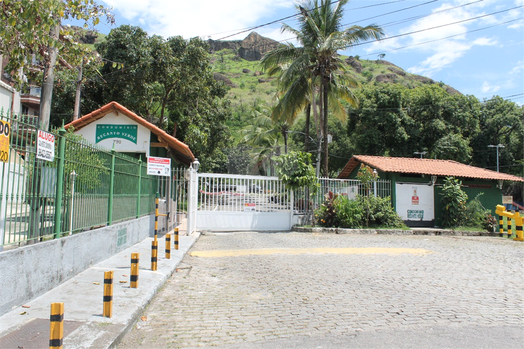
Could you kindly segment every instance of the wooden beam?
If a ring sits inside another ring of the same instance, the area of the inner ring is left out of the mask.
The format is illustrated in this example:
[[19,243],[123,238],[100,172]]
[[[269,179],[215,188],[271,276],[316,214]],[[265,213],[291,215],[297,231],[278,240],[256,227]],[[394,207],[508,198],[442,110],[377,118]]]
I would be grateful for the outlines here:
[[151,142],[151,147],[167,147],[168,145],[168,143],[162,142]]

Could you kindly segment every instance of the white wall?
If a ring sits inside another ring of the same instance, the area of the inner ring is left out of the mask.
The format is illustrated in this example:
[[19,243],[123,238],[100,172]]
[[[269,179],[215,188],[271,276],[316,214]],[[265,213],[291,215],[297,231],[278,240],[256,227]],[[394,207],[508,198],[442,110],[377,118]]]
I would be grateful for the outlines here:
[[[126,116],[120,113],[117,115],[113,111],[102,118],[95,121],[75,132],[75,133],[80,134],[88,141],[107,149],[111,149],[114,147],[116,152],[144,153],[149,157],[150,141],[150,130],[134,121]],[[96,133],[97,125],[108,125],[137,125],[137,140],[136,144],[130,140],[119,138],[108,138],[96,143]]]
[[[20,107],[20,103],[19,94],[10,86],[4,82],[0,81],[0,110],[3,109],[4,115],[9,111],[11,111],[11,107],[13,107],[13,114],[19,114]],[[14,106],[13,104],[13,92],[15,96]]]

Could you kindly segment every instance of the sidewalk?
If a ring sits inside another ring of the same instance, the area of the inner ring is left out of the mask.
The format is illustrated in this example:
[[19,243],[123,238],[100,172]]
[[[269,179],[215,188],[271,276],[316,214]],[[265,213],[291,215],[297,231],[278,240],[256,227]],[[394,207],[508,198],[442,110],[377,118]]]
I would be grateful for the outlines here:
[[[154,238],[149,238],[93,266],[52,290],[0,317],[0,348],[40,349],[49,347],[50,321],[50,305],[54,302],[64,302],[64,335],[63,344],[64,348],[110,348],[120,341],[127,331],[132,328],[138,317],[167,280],[175,271],[185,254],[199,238],[199,232],[189,236],[182,235],[186,228],[180,225],[179,250],[174,250],[174,237],[171,238],[171,259],[165,259],[165,237],[158,237],[158,271],[151,271],[151,243]],[[102,318],[103,302],[103,287],[104,272],[114,270],[112,318]],[[130,265],[131,253],[140,253],[138,288],[130,289]]]

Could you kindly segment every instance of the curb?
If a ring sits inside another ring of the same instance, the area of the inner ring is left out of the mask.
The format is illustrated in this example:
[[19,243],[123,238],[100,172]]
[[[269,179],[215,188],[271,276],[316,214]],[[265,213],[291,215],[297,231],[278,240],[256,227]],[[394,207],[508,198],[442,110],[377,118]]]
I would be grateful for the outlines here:
[[131,316],[131,319],[126,325],[120,332],[116,338],[108,345],[108,349],[116,348],[116,347],[122,340],[125,336],[133,327],[137,322],[139,317],[146,309],[153,299],[157,294],[163,287],[167,281],[174,273],[186,254],[193,246],[198,240],[201,234],[201,233],[197,231],[191,242],[187,247],[187,249],[178,261],[174,264],[172,270],[161,279],[155,286],[146,302],[142,304],[135,310]]
[[372,234],[391,235],[416,235],[439,236],[477,236],[498,237],[498,233],[493,233],[482,231],[460,231],[448,229],[426,229],[422,228],[418,229],[403,230],[397,229],[359,229],[337,228],[315,227],[307,228],[309,227],[292,227],[291,231],[305,233],[316,233],[347,234],[353,234],[368,235]]

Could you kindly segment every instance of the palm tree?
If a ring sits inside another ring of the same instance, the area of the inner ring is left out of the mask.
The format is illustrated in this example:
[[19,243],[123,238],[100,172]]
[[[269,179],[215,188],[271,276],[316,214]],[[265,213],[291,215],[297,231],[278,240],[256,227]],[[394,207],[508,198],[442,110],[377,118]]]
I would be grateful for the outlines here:
[[286,25],[282,26],[282,31],[294,33],[298,42],[303,46],[297,47],[291,44],[284,44],[267,54],[262,61],[263,66],[268,70],[268,74],[279,74],[281,85],[281,95],[274,109],[273,118],[285,118],[289,121],[294,120],[301,110],[310,105],[317,120],[318,136],[322,138],[323,168],[323,175],[328,176],[328,131],[327,120],[329,106],[334,115],[344,120],[346,113],[342,100],[356,106],[357,100],[351,89],[358,84],[346,74],[346,65],[338,56],[337,51],[346,49],[363,40],[380,39],[383,35],[382,29],[374,24],[365,27],[353,26],[342,30],[343,7],[350,0],[340,0],[332,8],[330,0],[312,0],[297,6],[300,25],[300,31]]

